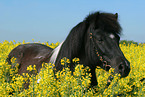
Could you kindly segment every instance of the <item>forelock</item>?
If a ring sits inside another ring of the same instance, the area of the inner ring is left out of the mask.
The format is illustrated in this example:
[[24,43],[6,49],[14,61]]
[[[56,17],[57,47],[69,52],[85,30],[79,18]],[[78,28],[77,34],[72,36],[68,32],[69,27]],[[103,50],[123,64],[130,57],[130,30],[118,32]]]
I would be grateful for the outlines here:
[[89,24],[93,23],[95,25],[93,26],[98,26],[98,27],[106,32],[108,32],[120,35],[121,33],[121,27],[118,21],[118,20],[114,14],[109,13],[105,13],[95,12],[96,13],[89,14],[85,19],[85,21]]

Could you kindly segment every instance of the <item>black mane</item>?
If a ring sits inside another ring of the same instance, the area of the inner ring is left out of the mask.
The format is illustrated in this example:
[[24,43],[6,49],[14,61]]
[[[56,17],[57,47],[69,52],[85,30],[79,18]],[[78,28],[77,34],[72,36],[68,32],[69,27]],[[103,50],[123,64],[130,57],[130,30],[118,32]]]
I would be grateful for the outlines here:
[[109,32],[119,35],[121,35],[121,31],[122,29],[120,25],[117,20],[118,18],[118,14],[116,13],[115,15],[110,13],[103,13],[97,12],[90,14],[86,17],[84,21],[88,21],[86,22],[91,23],[95,21],[95,23],[98,23],[94,25],[98,25],[100,28],[101,29],[107,32]]
[[79,53],[82,47],[84,40],[84,38],[83,38],[85,34],[86,28],[87,30],[86,23],[84,22],[82,22],[80,23],[73,28],[70,32],[63,44],[61,48],[56,61],[55,64],[57,64],[56,67],[58,69],[62,69],[62,67],[60,67],[60,60],[64,57],[66,57],[70,59],[71,60],[75,57],[79,57]]

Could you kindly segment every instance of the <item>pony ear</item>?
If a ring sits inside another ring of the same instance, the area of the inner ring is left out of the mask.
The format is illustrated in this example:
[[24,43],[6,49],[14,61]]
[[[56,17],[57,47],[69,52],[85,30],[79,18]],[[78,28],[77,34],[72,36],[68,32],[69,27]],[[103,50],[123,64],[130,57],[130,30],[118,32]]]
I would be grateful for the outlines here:
[[96,13],[95,22],[93,28],[94,30],[99,28],[99,25],[97,23],[99,19],[100,15],[100,12],[98,12]]
[[115,15],[116,21],[118,18],[118,13],[116,13]]
[[96,15],[96,22],[98,20],[100,16],[100,12],[97,12]]
[[97,16],[101,15],[100,14],[100,12],[97,12]]

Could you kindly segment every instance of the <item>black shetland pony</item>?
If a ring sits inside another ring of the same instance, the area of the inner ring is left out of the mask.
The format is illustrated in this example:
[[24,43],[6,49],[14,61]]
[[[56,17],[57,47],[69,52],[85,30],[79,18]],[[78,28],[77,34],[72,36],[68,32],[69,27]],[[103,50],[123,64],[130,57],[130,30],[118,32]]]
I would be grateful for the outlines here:
[[[55,63],[56,70],[62,70],[63,66],[61,65],[60,61],[63,57],[67,57],[71,60],[76,57],[80,59],[80,63],[84,65],[84,66],[88,66],[91,70],[90,72],[92,76],[91,79],[91,86],[93,86],[97,85],[96,73],[95,72],[96,66],[100,66],[101,67],[107,71],[111,68],[115,68],[115,73],[117,73],[121,74],[121,77],[125,77],[129,74],[130,70],[130,65],[129,61],[125,58],[119,46],[120,35],[121,33],[121,28],[118,22],[118,14],[95,12],[86,17],[84,21],[81,22],[72,29],[64,42],[61,43],[57,48],[53,49],[50,48],[41,44],[27,44],[21,45],[12,50],[9,55],[7,60],[10,64],[10,60],[13,56],[17,58],[17,62],[20,64],[18,73],[21,74],[24,72],[27,72],[26,67],[31,64],[36,64],[36,67],[38,71],[40,70],[42,62],[48,62]],[[74,71],[74,64],[70,62],[70,67],[71,71]]]

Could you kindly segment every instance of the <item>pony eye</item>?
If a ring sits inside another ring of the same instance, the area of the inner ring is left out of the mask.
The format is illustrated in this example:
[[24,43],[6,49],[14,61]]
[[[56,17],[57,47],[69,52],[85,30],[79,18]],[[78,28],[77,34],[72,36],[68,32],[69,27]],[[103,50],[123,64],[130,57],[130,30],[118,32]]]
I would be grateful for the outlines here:
[[99,41],[97,42],[102,43],[103,41],[103,39],[101,38],[97,40]]

